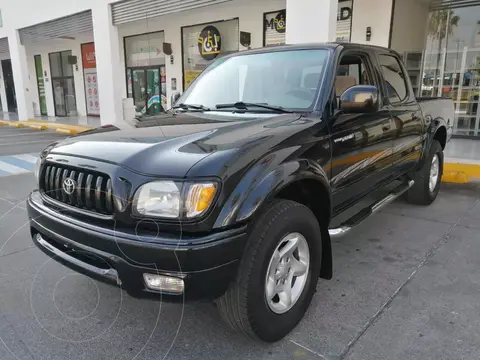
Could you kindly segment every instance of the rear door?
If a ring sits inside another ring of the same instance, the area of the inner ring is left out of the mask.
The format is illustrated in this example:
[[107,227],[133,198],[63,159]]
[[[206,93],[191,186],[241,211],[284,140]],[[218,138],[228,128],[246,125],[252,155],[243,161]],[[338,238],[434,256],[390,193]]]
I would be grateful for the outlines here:
[[[331,183],[334,213],[340,212],[363,196],[382,184],[391,175],[393,135],[393,125],[388,107],[383,105],[381,96],[379,96],[380,106],[378,111],[374,113],[341,114],[333,117],[330,126],[332,148]],[[337,98],[349,87],[360,84],[374,85],[381,90],[381,79],[372,62],[372,56],[364,51],[350,51],[343,53],[338,66],[335,88]]]
[[424,137],[426,131],[420,107],[416,99],[405,69],[402,63],[396,54],[392,52],[382,52],[378,54],[378,63],[383,77],[384,101],[392,116],[394,129],[393,152],[393,171],[398,174],[402,174],[411,170],[416,166],[420,157],[423,146]]

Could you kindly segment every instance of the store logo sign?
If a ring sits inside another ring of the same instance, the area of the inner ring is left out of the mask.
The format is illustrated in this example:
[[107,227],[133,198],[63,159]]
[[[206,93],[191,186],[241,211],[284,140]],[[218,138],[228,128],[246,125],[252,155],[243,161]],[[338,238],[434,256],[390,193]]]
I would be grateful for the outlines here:
[[352,9],[349,7],[341,7],[337,17],[337,20],[341,20],[342,21],[350,19],[352,14]]
[[279,33],[285,33],[286,29],[286,11],[284,10],[280,10],[275,17],[270,19],[271,20],[265,20],[265,28],[267,29],[269,28]]
[[201,32],[198,39],[198,48],[201,56],[206,60],[212,60],[217,57],[221,50],[221,36],[219,31],[215,26],[209,25],[204,28]]

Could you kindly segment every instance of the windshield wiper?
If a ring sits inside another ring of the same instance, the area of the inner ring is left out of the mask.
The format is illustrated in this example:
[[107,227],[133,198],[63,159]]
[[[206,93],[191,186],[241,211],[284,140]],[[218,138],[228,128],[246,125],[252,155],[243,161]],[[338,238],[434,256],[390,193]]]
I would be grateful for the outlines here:
[[179,109],[188,110],[192,109],[197,110],[210,111],[211,109],[202,105],[190,104],[180,103],[173,107],[173,109]]
[[233,108],[244,110],[248,110],[249,107],[256,107],[284,113],[292,113],[292,111],[287,110],[280,106],[268,105],[270,104],[262,103],[253,103],[238,101],[240,102],[222,104],[218,104],[216,105],[216,109],[220,109]]

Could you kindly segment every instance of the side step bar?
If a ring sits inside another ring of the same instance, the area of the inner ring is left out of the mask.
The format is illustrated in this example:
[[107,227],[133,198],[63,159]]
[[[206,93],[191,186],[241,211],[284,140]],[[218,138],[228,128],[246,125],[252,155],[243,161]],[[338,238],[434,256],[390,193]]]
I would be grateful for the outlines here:
[[346,234],[353,228],[368,218],[368,217],[376,212],[393,201],[408,190],[413,186],[414,182],[413,180],[409,180],[408,183],[401,185],[395,189],[390,192],[387,196],[377,201],[371,205],[364,208],[347,220],[341,224],[336,228],[329,229],[329,233],[331,237],[340,237]]

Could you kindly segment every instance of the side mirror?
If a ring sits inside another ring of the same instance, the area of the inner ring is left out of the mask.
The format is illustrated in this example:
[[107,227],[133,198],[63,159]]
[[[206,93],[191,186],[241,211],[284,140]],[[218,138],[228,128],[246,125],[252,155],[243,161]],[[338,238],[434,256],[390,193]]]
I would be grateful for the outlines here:
[[378,110],[378,90],[375,86],[367,85],[357,85],[351,87],[344,91],[340,98],[340,110],[345,113],[359,113],[374,112]]
[[176,103],[180,97],[182,95],[178,92],[177,92],[173,94],[171,98],[171,106],[173,107]]

